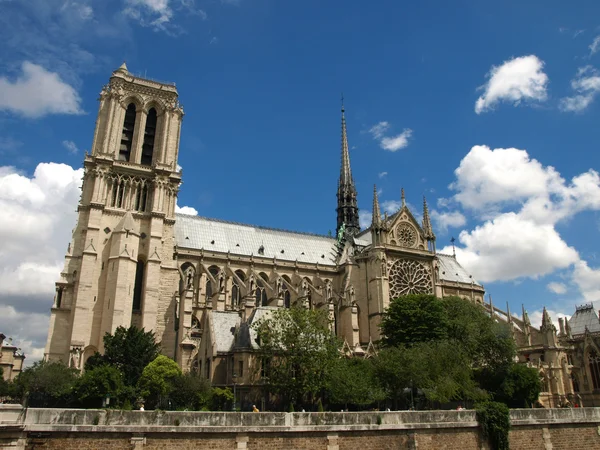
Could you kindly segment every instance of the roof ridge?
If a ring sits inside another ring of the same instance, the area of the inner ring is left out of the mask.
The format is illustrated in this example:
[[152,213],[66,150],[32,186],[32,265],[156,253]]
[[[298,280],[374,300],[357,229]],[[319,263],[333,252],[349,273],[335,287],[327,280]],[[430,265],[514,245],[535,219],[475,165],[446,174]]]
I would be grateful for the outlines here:
[[211,221],[228,224],[244,226],[248,227],[252,227],[264,230],[272,231],[276,231],[296,234],[310,236],[325,238],[335,241],[335,237],[322,234],[307,232],[290,230],[272,227],[251,224],[215,218],[205,217],[205,216],[176,213],[175,215],[179,217],[184,217],[189,218],[206,220]]

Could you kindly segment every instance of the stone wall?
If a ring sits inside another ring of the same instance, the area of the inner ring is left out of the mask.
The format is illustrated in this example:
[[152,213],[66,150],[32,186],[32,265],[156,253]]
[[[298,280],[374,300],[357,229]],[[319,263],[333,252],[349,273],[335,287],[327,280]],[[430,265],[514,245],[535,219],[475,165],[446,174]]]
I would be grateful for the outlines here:
[[[18,405],[0,405],[0,448],[25,449],[39,448],[68,450],[73,449],[211,449],[215,450],[234,449],[274,450],[279,449],[335,450],[356,449],[374,450],[401,449],[488,449],[487,444],[480,434],[474,411],[354,412],[316,413],[251,413],[131,411],[22,408]],[[528,450],[600,449],[600,408],[577,408],[573,409],[524,409],[511,411],[512,430],[510,436],[511,448]]]

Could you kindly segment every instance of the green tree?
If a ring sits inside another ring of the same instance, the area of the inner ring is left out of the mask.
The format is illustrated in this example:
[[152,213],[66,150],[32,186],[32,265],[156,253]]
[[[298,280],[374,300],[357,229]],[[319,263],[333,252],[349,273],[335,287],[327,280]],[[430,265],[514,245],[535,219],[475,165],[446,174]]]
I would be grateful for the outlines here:
[[445,339],[447,335],[447,314],[441,301],[433,295],[415,294],[400,297],[391,301],[383,316],[381,323],[381,328],[383,335],[383,344],[389,346],[397,346]]
[[339,357],[339,344],[330,329],[330,322],[327,312],[323,310],[314,310],[295,307],[288,309],[273,310],[270,315],[252,325],[257,334],[257,341],[260,347],[258,354],[263,366],[256,369],[263,371],[263,380],[271,392],[278,395],[289,405],[305,401],[314,402],[316,396],[325,388],[332,367]]
[[524,408],[531,407],[538,398],[541,391],[542,385],[539,373],[537,369],[528,367],[522,364],[513,363],[500,369],[485,368],[478,372],[477,378],[483,388],[491,393],[495,401],[502,402],[512,408]]
[[102,365],[85,371],[78,381],[75,390],[77,398],[81,405],[87,408],[98,408],[104,406],[103,402],[108,396],[111,400],[111,403],[116,406],[121,404],[121,397],[124,392],[124,385],[122,373],[116,367],[107,365]]
[[212,390],[211,403],[211,409],[214,411],[222,411],[229,410],[234,401],[234,397],[233,393],[230,388],[222,388],[216,387]]
[[35,407],[69,407],[73,401],[73,390],[77,382],[78,370],[69,368],[61,362],[52,362],[40,361],[35,363],[21,372],[15,381],[15,393],[18,398],[26,399],[28,406]]
[[163,355],[159,355],[143,369],[142,375],[139,379],[138,386],[140,393],[145,399],[148,407],[151,409],[158,407],[162,398],[167,398],[175,388],[176,381],[182,374],[181,370],[175,361]]
[[173,389],[170,395],[173,408],[179,410],[201,410],[207,408],[211,402],[213,392],[209,380],[194,373],[187,373],[173,379],[172,385]]
[[147,332],[132,325],[130,328],[118,327],[113,335],[106,333],[103,339],[105,349],[103,356],[98,353],[91,356],[86,363],[85,368],[86,370],[106,364],[113,366],[119,370],[123,375],[123,380],[126,386],[135,386],[137,383],[145,367],[159,355],[160,351],[160,344],[156,342],[155,335],[151,330]]
[[375,367],[372,360],[359,358],[338,358],[332,366],[327,389],[329,400],[333,403],[346,406],[351,405],[363,407],[376,403],[385,399],[385,392],[380,386],[375,375]]

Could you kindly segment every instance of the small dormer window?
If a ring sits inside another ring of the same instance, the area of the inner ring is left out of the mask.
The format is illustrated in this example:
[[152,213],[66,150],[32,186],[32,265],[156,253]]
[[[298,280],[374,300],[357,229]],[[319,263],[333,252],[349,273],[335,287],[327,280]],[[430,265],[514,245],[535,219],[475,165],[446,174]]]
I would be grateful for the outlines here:
[[265,249],[263,245],[261,245],[258,250],[258,252],[260,255],[264,255],[264,251]]

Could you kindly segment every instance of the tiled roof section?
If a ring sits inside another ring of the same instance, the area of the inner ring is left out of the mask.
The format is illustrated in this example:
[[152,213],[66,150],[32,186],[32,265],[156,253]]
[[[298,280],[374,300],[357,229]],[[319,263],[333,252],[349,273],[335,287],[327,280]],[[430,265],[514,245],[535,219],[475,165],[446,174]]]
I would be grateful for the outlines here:
[[262,319],[267,318],[271,315],[272,311],[279,309],[278,307],[263,306],[255,308],[249,320],[241,324],[238,335],[236,345],[237,349],[258,349],[259,347],[256,341],[257,339],[257,335],[256,330],[251,326]]
[[275,257],[279,260],[294,261],[331,266],[335,266],[335,239],[329,236],[289,231],[265,227],[249,225],[189,215],[176,214],[175,237],[177,246],[185,248],[206,250],[239,255],[271,258]]
[[465,283],[481,286],[477,281],[473,279],[470,275],[458,262],[454,256],[442,254],[436,254],[439,265],[439,275],[440,279],[447,281]]
[[232,349],[234,341],[236,328],[240,323],[240,317],[237,311],[212,311],[212,322],[213,330],[217,352],[228,352]]
[[600,332],[600,321],[597,313],[592,304],[587,305],[576,308],[575,314],[570,318],[568,322],[571,329],[571,335],[580,335],[585,333],[586,326],[591,333]]

